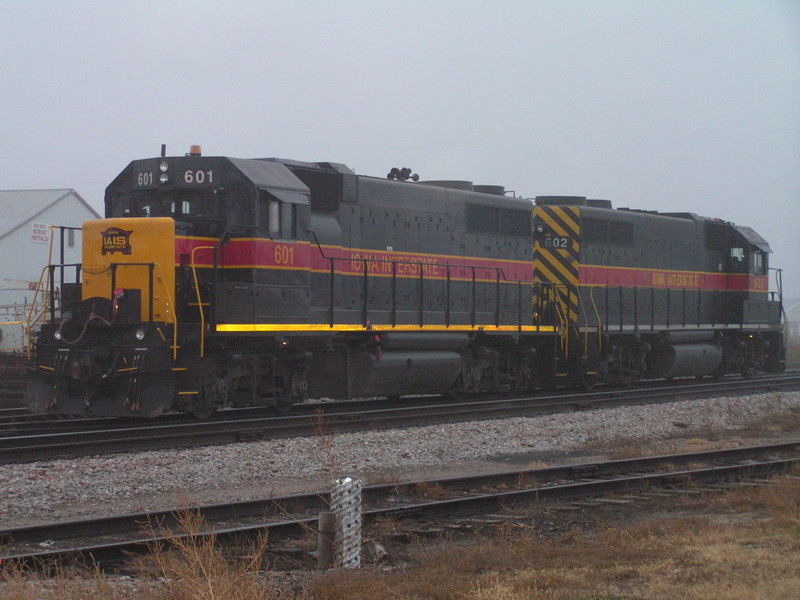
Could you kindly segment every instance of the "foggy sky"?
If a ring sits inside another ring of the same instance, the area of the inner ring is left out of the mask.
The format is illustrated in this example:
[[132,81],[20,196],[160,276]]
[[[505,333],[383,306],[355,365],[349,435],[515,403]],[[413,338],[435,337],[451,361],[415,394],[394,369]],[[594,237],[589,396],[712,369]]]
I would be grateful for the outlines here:
[[104,188],[130,160],[157,155],[164,142],[170,155],[183,155],[191,144],[202,144],[203,154],[341,162],[362,174],[384,176],[392,166],[412,168],[425,179],[462,179],[504,186],[522,196],[578,195],[612,200],[615,207],[694,212],[753,227],[772,244],[771,266],[783,268],[786,295],[800,294],[800,0],[540,1],[303,2],[229,1],[114,1],[0,0],[0,189],[73,188],[101,213]]

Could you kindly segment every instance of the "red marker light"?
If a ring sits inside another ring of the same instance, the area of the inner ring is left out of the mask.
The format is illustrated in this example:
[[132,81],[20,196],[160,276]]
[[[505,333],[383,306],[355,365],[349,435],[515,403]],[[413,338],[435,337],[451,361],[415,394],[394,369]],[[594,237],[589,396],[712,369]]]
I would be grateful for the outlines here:
[[200,156],[201,154],[201,146],[199,145],[191,145],[190,148],[190,155],[195,156]]

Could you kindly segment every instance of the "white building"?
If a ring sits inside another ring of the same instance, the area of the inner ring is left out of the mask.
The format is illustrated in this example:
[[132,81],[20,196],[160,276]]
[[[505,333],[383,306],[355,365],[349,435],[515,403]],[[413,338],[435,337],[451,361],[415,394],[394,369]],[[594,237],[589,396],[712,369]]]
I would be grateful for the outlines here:
[[788,333],[790,341],[795,344],[800,344],[800,300],[795,299],[793,300],[790,299],[784,306],[786,312]]
[[[61,227],[80,228],[84,221],[99,218],[98,213],[73,189],[52,189],[48,190],[0,190],[0,350],[20,350],[23,344],[22,333],[25,319],[43,268],[46,264],[61,262]],[[81,262],[81,230],[63,229],[63,257],[66,264]],[[65,279],[74,281],[74,270],[71,275],[65,275]]]

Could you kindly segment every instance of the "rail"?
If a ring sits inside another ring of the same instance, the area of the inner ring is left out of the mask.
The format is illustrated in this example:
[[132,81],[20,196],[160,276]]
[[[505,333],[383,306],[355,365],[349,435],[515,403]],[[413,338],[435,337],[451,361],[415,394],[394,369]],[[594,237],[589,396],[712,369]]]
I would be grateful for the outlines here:
[[[710,451],[602,461],[464,475],[420,481],[396,481],[363,487],[362,493],[369,507],[362,516],[369,523],[406,516],[411,516],[417,525],[422,518],[441,525],[442,515],[485,514],[490,511],[506,512],[513,518],[508,509],[522,502],[535,503],[565,501],[634,493],[632,500],[644,500],[672,492],[680,495],[688,489],[696,490],[695,482],[724,481],[720,491],[741,484],[766,485],[765,474],[787,474],[800,462],[796,454],[797,440],[782,444],[728,448]],[[330,497],[316,492],[286,496],[257,498],[220,504],[201,505],[157,512],[117,514],[87,519],[58,521],[0,530],[0,539],[5,549],[0,558],[21,567],[34,569],[79,558],[99,566],[117,566],[120,561],[177,539],[175,530],[188,510],[197,514],[206,525],[205,531],[197,535],[241,545],[243,535],[268,535],[270,540],[300,539],[317,525],[319,511],[329,509]],[[435,500],[414,494],[413,490],[435,488],[440,493]],[[142,534],[142,523],[159,523],[158,531]]]

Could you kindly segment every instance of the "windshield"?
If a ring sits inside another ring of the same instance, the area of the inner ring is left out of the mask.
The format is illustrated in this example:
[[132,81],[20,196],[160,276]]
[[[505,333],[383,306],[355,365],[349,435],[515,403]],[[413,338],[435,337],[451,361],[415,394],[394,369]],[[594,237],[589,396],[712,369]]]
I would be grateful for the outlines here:
[[189,189],[187,190],[172,190],[166,193],[161,193],[151,190],[129,193],[125,197],[115,199],[112,208],[112,217],[162,217],[187,218],[218,217],[217,191],[213,189]]

